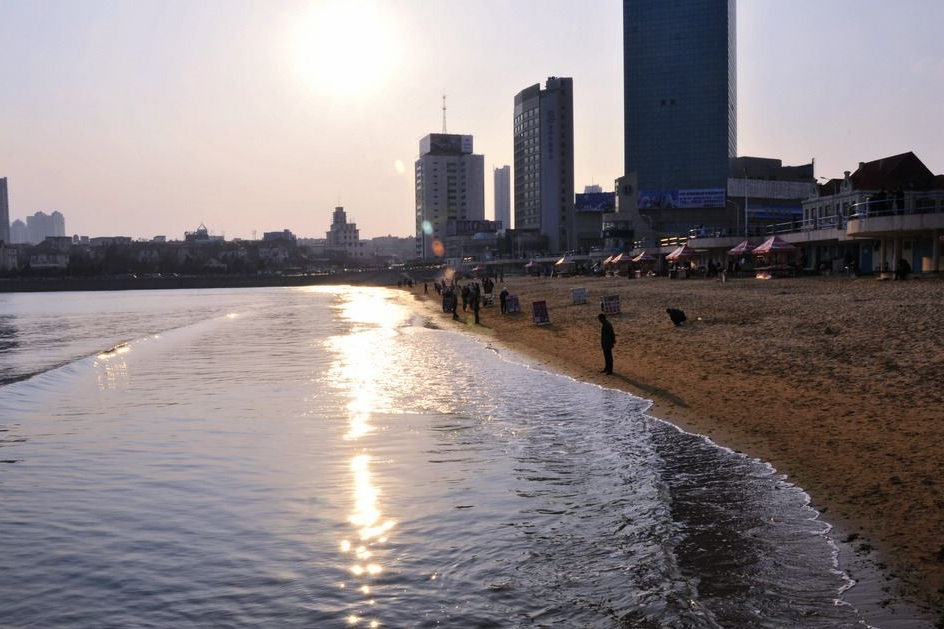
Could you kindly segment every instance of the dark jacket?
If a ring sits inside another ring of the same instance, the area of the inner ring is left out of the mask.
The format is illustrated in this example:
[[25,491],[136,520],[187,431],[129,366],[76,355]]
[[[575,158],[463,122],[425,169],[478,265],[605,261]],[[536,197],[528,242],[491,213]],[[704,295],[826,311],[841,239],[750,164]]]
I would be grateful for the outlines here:
[[605,348],[611,348],[615,345],[616,337],[614,329],[611,323],[606,318],[601,318],[601,346]]

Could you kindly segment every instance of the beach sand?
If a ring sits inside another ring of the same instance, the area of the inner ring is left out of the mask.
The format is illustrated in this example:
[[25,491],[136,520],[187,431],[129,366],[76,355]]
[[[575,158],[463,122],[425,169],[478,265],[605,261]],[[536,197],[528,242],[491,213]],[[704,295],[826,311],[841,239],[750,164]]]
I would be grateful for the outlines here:
[[[875,278],[823,277],[764,280],[749,278],[671,280],[666,278],[585,277],[567,278],[508,277],[495,287],[495,306],[481,309],[481,325],[474,326],[471,311],[455,324],[442,311],[432,284],[426,304],[447,325],[456,325],[486,335],[546,367],[584,381],[621,389],[653,401],[652,414],[731,449],[767,461],[810,494],[813,507],[831,524],[843,544],[842,565],[856,579],[856,566],[866,561],[885,575],[857,595],[882,608],[902,597],[921,606],[934,617],[944,619],[944,292],[944,279],[880,281]],[[617,334],[614,375],[604,376],[598,315],[603,295],[619,295],[622,313],[609,316]],[[500,316],[497,296],[502,284],[521,301],[521,314]],[[551,324],[534,325],[529,305],[536,300],[546,300]],[[665,308],[682,308],[689,320],[679,328],[672,325]],[[573,304],[572,289],[586,288],[588,303]],[[422,282],[412,289],[423,300]]]

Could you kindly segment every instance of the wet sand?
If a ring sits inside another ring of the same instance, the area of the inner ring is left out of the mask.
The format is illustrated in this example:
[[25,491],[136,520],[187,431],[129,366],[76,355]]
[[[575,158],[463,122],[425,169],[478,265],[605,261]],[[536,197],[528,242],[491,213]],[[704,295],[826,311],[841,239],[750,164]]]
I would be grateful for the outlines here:
[[[895,601],[904,596],[944,622],[944,324],[944,279],[881,281],[874,278],[822,277],[764,281],[751,278],[669,280],[665,278],[628,279],[619,277],[541,278],[507,277],[504,286],[521,301],[522,313],[500,317],[496,286],[495,306],[481,309],[481,325],[474,327],[470,311],[456,324],[489,336],[547,367],[581,380],[621,389],[654,401],[650,413],[746,455],[765,460],[808,492],[821,517],[835,526],[844,569],[858,579],[857,570],[876,566],[882,577],[870,577],[850,597],[886,610],[894,622]],[[622,312],[609,316],[617,334],[614,375],[604,376],[598,315],[603,295],[619,295]],[[546,300],[551,324],[535,326],[529,306],[535,300]],[[683,326],[673,327],[665,308],[681,308],[689,318]],[[431,285],[428,307],[450,325],[452,317],[443,314]],[[573,304],[573,288],[587,289],[587,304]],[[423,298],[422,282],[413,291]]]

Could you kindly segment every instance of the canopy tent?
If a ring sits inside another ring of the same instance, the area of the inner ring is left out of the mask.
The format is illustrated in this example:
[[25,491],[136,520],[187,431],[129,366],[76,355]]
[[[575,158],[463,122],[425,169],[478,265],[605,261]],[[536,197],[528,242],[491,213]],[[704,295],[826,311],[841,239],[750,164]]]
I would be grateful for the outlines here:
[[777,236],[772,236],[752,251],[753,255],[762,258],[766,265],[755,268],[755,276],[759,279],[770,279],[776,277],[794,276],[795,270],[789,262],[789,258],[799,249]]
[[756,256],[761,256],[776,253],[788,253],[797,251],[797,247],[785,241],[778,236],[772,236],[760,245],[753,249],[752,253]]
[[677,248],[666,256],[666,260],[673,261],[690,259],[698,257],[700,254],[694,249],[685,244]]
[[611,265],[628,264],[631,260],[631,256],[624,252],[618,254],[611,257],[606,264]]
[[729,256],[733,256],[738,257],[752,252],[755,248],[755,246],[747,240],[745,240],[729,250],[727,252]]
[[611,255],[606,258],[600,263],[602,266],[606,266],[610,264],[614,256]]
[[651,254],[645,251],[642,252],[632,259],[632,263],[656,262],[657,258]]

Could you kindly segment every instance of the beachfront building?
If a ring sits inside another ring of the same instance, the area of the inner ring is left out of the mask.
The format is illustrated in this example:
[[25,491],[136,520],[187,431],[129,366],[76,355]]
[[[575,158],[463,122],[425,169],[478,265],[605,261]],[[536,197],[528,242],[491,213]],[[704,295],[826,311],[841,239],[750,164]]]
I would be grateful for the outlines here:
[[543,90],[538,83],[519,92],[514,98],[514,226],[518,238],[547,243],[543,248],[554,253],[577,248],[577,238],[574,222],[574,147],[573,124],[573,83],[571,78],[549,77]]
[[346,213],[342,205],[334,208],[332,223],[326,234],[325,252],[337,254],[352,258],[363,258],[366,254],[364,244],[360,241],[359,232],[356,223],[347,221]]
[[494,220],[502,224],[504,230],[512,227],[511,218],[511,170],[509,165],[505,165],[500,167],[494,168],[493,175],[494,201]]
[[852,265],[852,271],[891,273],[900,270],[903,261],[915,272],[942,272],[941,252],[944,235],[944,175],[934,175],[912,151],[860,164],[855,172],[845,172],[843,178],[830,180],[819,186],[816,194],[803,202],[803,221],[789,232],[792,238],[804,245],[812,263],[836,270]]
[[[748,235],[691,230],[687,236],[679,236],[678,242],[664,243],[658,252],[666,254],[683,241],[700,253],[695,265],[704,266],[709,261],[722,262],[730,259],[727,252],[745,240],[753,247],[774,236],[796,248],[788,261],[795,272],[820,273],[876,274],[889,277],[901,276],[901,271],[909,269],[917,273],[944,273],[944,175],[934,175],[912,152],[860,163],[857,171],[847,171],[842,178],[831,179],[811,186],[811,193],[799,201],[800,212],[797,217],[762,222],[757,229],[751,227]],[[749,200],[747,208],[756,208],[754,201]]]
[[0,242],[7,244],[12,244],[10,230],[8,190],[7,185],[7,178],[0,178]]
[[662,0],[623,0],[624,119],[624,174],[635,173],[638,179],[639,210],[648,216],[653,227],[660,232],[678,232],[693,224],[720,223],[726,216],[725,193],[733,159],[736,155],[736,21],[735,0],[680,0],[669,3]]
[[484,156],[473,154],[473,137],[469,135],[434,133],[426,136],[420,140],[420,154],[415,164],[415,181],[416,257],[425,260],[458,256],[459,252],[447,250],[447,226],[450,221],[484,221]]

